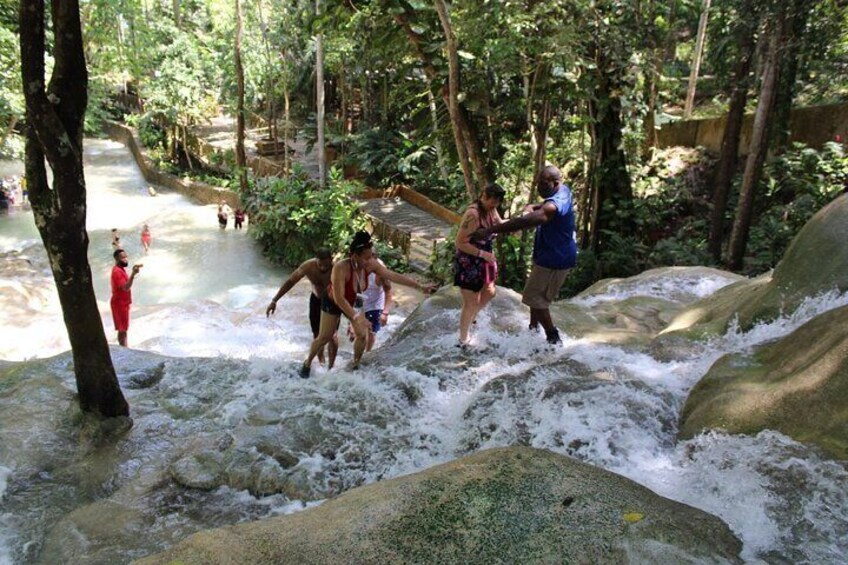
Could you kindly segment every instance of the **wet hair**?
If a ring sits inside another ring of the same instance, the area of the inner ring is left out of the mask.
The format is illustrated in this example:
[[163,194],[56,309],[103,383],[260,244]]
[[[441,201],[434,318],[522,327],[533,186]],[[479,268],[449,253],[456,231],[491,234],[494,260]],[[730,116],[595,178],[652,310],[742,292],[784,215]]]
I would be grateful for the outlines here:
[[366,231],[357,231],[354,235],[349,248],[350,253],[360,253],[365,250],[371,248],[373,244],[371,240],[371,234]]
[[121,248],[117,249],[113,252],[113,258],[116,259],[118,258],[119,254],[123,253],[126,251],[123,249],[119,249]]
[[488,183],[484,189],[483,193],[486,197],[491,198],[495,198],[501,200],[503,200],[505,196],[505,191],[503,187],[496,183]]
[[332,255],[329,249],[325,247],[322,247],[317,250],[315,255],[318,260],[324,260],[331,259]]

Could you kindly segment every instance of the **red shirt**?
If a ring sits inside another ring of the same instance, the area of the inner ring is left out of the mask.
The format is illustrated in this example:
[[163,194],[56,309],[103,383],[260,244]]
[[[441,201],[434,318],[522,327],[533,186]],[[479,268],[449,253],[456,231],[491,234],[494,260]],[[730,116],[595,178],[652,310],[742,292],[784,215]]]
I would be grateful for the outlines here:
[[111,302],[117,304],[128,305],[132,303],[132,295],[131,290],[124,290],[123,287],[127,284],[129,277],[126,272],[125,268],[118,265],[115,265],[112,270],[111,277],[111,289],[112,293]]

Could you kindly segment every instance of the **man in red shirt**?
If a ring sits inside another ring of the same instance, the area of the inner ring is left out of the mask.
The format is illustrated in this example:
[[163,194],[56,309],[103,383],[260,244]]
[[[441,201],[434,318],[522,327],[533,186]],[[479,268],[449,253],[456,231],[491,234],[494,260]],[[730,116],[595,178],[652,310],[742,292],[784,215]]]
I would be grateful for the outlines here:
[[134,280],[143,264],[137,264],[132,267],[131,274],[127,275],[126,268],[129,264],[127,253],[122,249],[116,249],[113,254],[115,262],[111,275],[111,289],[112,293],[110,303],[114,324],[118,334],[118,341],[121,346],[127,347],[127,334],[130,317],[130,306],[132,302],[131,288]]

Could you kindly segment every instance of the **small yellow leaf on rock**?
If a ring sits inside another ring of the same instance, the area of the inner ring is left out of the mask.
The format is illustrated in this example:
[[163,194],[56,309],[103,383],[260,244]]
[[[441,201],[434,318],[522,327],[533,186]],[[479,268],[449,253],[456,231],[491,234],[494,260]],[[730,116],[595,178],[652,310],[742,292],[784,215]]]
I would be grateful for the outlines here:
[[644,514],[637,512],[631,512],[624,514],[623,518],[626,522],[631,523],[635,523],[640,521],[644,519]]

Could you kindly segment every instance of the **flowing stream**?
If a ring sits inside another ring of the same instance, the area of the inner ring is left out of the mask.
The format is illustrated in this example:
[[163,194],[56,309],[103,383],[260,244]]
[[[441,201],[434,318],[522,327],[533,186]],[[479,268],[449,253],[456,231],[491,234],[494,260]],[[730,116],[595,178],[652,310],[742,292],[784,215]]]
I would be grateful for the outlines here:
[[[526,333],[526,319],[513,294],[504,290],[478,321],[472,354],[455,349],[458,309],[432,306],[429,314],[415,313],[401,326],[413,303],[399,309],[378,341],[383,345],[357,373],[342,368],[351,346],[343,344],[340,367],[331,372],[317,367],[308,381],[292,377],[311,339],[305,316],[309,286],[301,282],[278,306],[275,318],[265,319],[264,309],[286,273],[266,262],[247,234],[217,228],[214,206],[198,206],[166,190],[153,197],[124,147],[109,141],[88,141],[86,150],[89,211],[90,256],[98,300],[110,343],[115,343],[108,303],[108,276],[112,263],[109,229],[118,228],[131,261],[145,263],[135,285],[129,350],[113,348],[113,357],[133,412],[134,427],[117,441],[100,442],[80,436],[73,414],[73,379],[59,307],[30,213],[18,210],[0,220],[0,253],[4,254],[0,371],[6,370],[0,389],[0,563],[119,563],[160,551],[194,531],[302,509],[351,487],[423,469],[487,447],[523,444],[565,453],[631,478],[660,494],[722,517],[744,542],[743,558],[752,563],[845,563],[848,552],[848,468],[776,432],[764,432],[754,437],[710,433],[686,442],[675,441],[678,414],[689,390],[721,354],[742,351],[784,335],[821,312],[848,303],[846,296],[824,296],[810,301],[792,316],[744,333],[735,331],[667,362],[634,348],[598,342],[589,337],[566,337],[563,349],[538,351],[539,337]],[[731,277],[694,278],[681,275],[613,285],[606,293],[573,300],[574,308],[588,309],[638,296],[669,298],[687,304],[732,282]],[[154,238],[150,254],[142,255],[138,230],[148,222]]]

